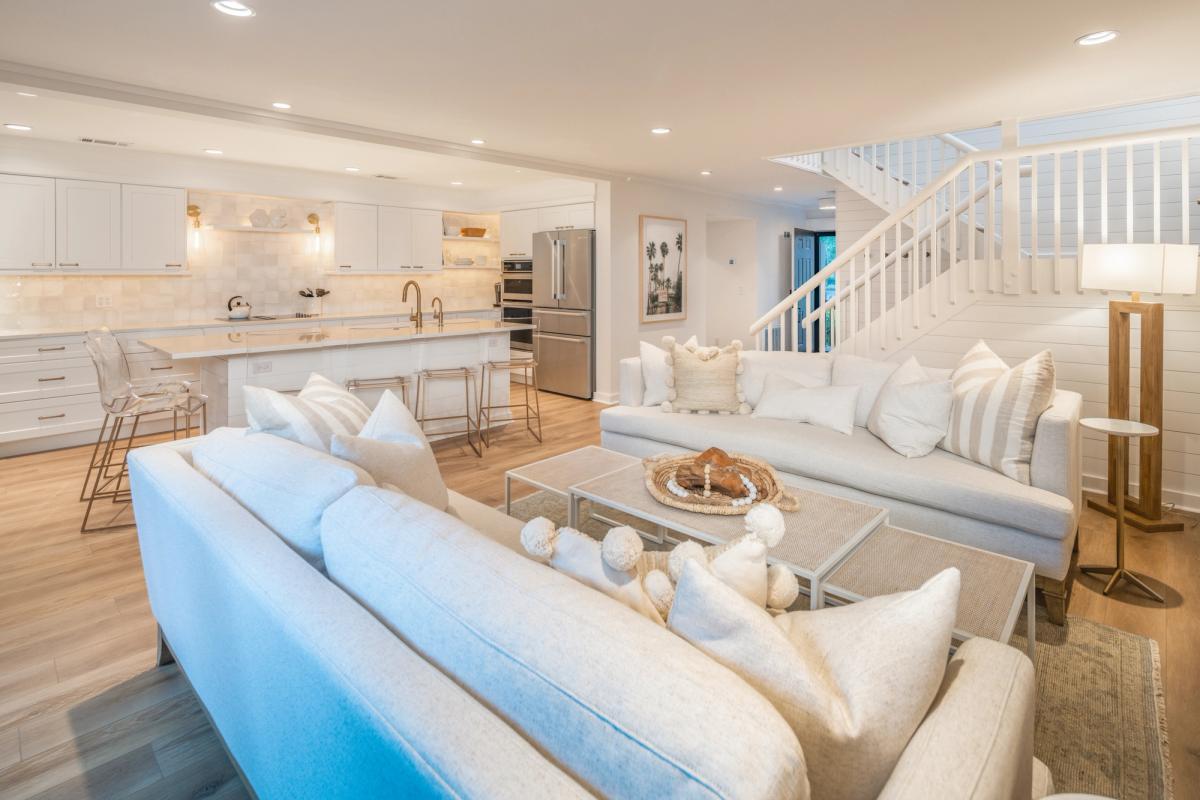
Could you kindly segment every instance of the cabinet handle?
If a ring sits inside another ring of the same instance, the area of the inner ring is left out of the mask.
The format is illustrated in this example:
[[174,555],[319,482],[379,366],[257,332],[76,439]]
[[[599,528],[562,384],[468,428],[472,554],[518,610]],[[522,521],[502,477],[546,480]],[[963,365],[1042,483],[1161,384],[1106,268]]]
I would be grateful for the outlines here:
[[352,265],[339,265],[339,267],[337,268],[344,270],[348,270],[352,268]]
[[173,365],[167,365],[165,366],[150,367],[150,371],[156,371],[169,370],[173,369]]
[[79,267],[79,262],[59,262],[59,267]]
[[53,266],[52,262],[31,262],[31,267],[51,267]]
[[527,254],[523,252],[511,252],[510,255],[519,256],[524,256]]
[[40,377],[36,380],[39,382],[50,382],[61,381],[65,380],[65,376],[57,376],[53,377]]
[[182,263],[165,263],[165,267],[169,269],[173,269],[182,268]]
[[58,346],[40,346],[37,348],[38,352],[64,351],[66,348],[65,344]]
[[66,416],[65,412],[51,415],[38,416],[38,420],[41,421],[63,418]]

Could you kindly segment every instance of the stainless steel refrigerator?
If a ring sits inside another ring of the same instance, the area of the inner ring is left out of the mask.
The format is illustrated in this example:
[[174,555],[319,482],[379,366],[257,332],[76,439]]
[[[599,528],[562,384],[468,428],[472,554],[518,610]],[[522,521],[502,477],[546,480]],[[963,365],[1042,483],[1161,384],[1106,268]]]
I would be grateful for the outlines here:
[[595,231],[587,229],[566,229],[535,233],[533,237],[534,268],[533,279],[534,350],[538,363],[538,384],[542,390],[588,399],[592,398],[594,387],[594,327]]

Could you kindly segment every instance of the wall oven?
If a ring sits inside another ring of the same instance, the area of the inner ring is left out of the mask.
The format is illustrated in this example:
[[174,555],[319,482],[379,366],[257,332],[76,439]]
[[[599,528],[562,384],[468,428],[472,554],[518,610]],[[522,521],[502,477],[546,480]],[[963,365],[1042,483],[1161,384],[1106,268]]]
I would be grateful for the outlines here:
[[[509,302],[501,302],[501,317],[504,322],[523,324],[533,324],[533,309],[531,303]],[[533,351],[533,330],[521,330],[510,332],[510,347],[516,350]]]
[[533,262],[529,260],[504,260],[502,266],[501,285],[501,303],[517,302],[532,303],[533,297]]

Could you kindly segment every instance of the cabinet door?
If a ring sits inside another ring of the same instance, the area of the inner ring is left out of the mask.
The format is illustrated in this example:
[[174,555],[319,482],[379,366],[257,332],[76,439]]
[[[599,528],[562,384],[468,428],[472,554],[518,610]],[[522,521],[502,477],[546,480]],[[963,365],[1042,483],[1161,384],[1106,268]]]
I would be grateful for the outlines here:
[[443,227],[441,211],[412,210],[413,232],[413,266],[426,271],[440,270],[443,265],[442,247]]
[[335,203],[334,210],[335,239],[334,244],[336,270],[344,272],[378,271],[379,223],[379,208],[374,205],[349,203]]
[[121,268],[121,210],[122,200],[121,185],[116,183],[70,180],[56,180],[56,253],[58,266],[65,270],[117,270]]
[[0,269],[30,272],[49,271],[55,264],[55,188],[53,179],[0,174]]
[[567,227],[568,223],[568,214],[566,206],[556,206],[538,209],[538,231],[544,231],[561,229]]
[[572,228],[591,229],[595,229],[595,222],[594,203],[581,203],[570,205],[565,207],[567,215],[566,226]]
[[516,258],[527,259],[532,257],[532,235],[538,228],[538,209],[526,209],[501,213],[501,230],[500,234],[502,258]]
[[140,271],[168,271],[181,270],[185,267],[187,242],[186,191],[182,189],[131,185],[122,185],[122,261],[124,269]]
[[413,231],[413,213],[411,209],[385,206],[379,207],[378,262],[379,269],[383,271],[411,268],[414,264]]

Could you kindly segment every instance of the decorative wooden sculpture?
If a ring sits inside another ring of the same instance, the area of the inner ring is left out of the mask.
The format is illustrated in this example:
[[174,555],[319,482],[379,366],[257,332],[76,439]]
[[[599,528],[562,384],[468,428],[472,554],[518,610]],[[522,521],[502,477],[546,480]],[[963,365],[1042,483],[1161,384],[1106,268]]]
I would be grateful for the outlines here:
[[742,479],[742,475],[733,459],[724,451],[715,447],[710,447],[691,462],[677,468],[676,481],[680,487],[694,491],[703,491],[706,487],[727,497],[734,498],[748,497],[749,491]]

